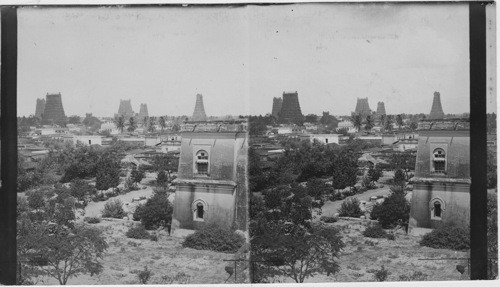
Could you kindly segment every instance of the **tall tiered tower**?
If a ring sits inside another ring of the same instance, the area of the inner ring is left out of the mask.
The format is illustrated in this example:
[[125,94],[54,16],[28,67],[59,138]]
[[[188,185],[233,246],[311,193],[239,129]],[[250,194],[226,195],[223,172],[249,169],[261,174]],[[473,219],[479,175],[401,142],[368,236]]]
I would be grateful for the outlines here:
[[192,121],[207,121],[207,117],[205,111],[203,101],[203,97],[201,94],[197,94],[196,98],[196,102],[195,107],[192,118]]
[[444,118],[444,114],[441,103],[440,97],[440,93],[438,92],[434,92],[433,105],[432,103],[431,113],[430,111],[429,119],[442,119]]
[[376,114],[377,116],[386,115],[385,105],[384,102],[378,102],[377,105],[377,109]]
[[46,105],[45,99],[37,99],[36,107],[35,116],[36,117],[40,119],[42,119],[43,114],[45,109],[45,103]]
[[131,102],[130,98],[129,100],[120,100],[120,104],[119,109],[117,115],[118,117],[122,116],[127,120],[135,115],[132,109]]
[[48,124],[65,124],[66,118],[63,107],[62,102],[61,93],[55,94],[48,94],[47,92],[45,104],[45,108],[43,113],[42,122]]
[[359,114],[363,116],[364,117],[371,114],[371,110],[368,103],[368,98],[358,98],[354,114]]
[[295,90],[295,92],[283,92],[283,98],[281,111],[279,115],[280,122],[281,121],[299,122],[303,120],[303,116],[301,110],[298,98],[298,94]]
[[273,117],[278,118],[282,108],[283,100],[281,97],[275,97],[273,98],[272,115]]
[[148,111],[147,104],[143,103],[141,103],[140,108],[139,115],[138,115],[140,120],[142,120],[146,117],[149,117]]

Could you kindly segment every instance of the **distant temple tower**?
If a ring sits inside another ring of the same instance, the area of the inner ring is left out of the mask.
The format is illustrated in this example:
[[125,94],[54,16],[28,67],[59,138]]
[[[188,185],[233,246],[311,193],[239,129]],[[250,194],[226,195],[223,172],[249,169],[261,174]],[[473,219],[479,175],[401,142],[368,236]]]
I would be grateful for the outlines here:
[[371,110],[368,103],[368,98],[359,98],[358,97],[357,102],[354,114],[355,113],[356,114],[362,115],[364,117],[368,116],[366,115],[371,115]]
[[416,162],[415,175],[410,181],[413,185],[409,226],[409,232],[415,235],[421,234],[433,228],[452,223],[464,226],[468,225],[470,220],[470,126],[468,118],[455,120],[424,120],[418,123],[419,138]]
[[279,116],[280,121],[299,122],[303,121],[303,115],[302,115],[297,92],[283,92],[282,107]]
[[135,113],[134,113],[131,105],[131,101],[130,99],[128,100],[120,100],[120,104],[118,112],[115,116],[120,117],[122,116],[127,120],[132,117],[134,117]]
[[37,99],[36,107],[35,116],[36,117],[40,119],[42,119],[45,108],[46,101],[44,100],[46,99]]
[[140,120],[142,121],[145,117],[149,117],[148,111],[147,104],[143,103],[141,103],[140,108],[139,115],[138,115]]
[[247,153],[248,145],[246,120],[238,122],[223,122],[187,123],[181,127],[182,137],[178,172],[178,176],[174,181],[176,186],[172,226],[172,235],[178,237],[183,237],[209,224],[214,223],[229,228],[233,226],[241,230],[248,230],[248,213],[247,166]]
[[272,116],[278,119],[282,108],[283,100],[281,97],[274,97],[273,100],[272,112]]
[[64,125],[66,122],[66,118],[63,107],[61,93],[55,94],[48,94],[48,92],[46,96],[45,107],[42,119],[42,123],[49,124],[60,124]]
[[377,105],[377,109],[376,114],[377,116],[386,115],[385,105],[384,102],[378,102]]
[[434,92],[434,95],[433,102],[430,114],[428,119],[443,119],[445,115],[444,114],[441,103],[440,97],[440,93],[438,92]]
[[207,121],[207,115],[206,117],[203,101],[203,97],[201,94],[197,94],[196,98],[196,102],[195,107],[192,118],[192,121]]

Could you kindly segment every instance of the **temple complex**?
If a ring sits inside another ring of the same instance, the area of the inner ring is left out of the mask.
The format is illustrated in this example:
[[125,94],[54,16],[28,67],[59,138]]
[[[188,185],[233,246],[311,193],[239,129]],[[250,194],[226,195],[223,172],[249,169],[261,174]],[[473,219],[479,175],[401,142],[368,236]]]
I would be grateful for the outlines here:
[[415,175],[410,181],[413,185],[409,226],[410,233],[419,235],[423,231],[451,223],[465,226],[469,224],[470,216],[470,127],[468,119],[449,119],[447,120],[423,120],[417,125],[419,134]]

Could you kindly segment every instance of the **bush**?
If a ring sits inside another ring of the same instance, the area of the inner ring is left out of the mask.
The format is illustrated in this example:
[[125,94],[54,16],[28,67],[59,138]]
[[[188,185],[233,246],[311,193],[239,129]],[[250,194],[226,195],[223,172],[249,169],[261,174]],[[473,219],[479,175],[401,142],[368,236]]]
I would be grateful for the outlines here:
[[382,204],[375,204],[369,216],[373,219],[377,219],[383,228],[391,228],[396,226],[400,224],[407,224],[409,217],[410,209],[410,205],[403,194],[397,193],[393,193],[387,198],[386,198]]
[[394,176],[393,181],[395,185],[399,185],[404,186],[406,184],[405,179],[405,175],[403,170],[401,169],[397,169],[395,172]]
[[387,234],[385,230],[378,224],[372,224],[367,227],[363,233],[363,234],[365,237],[376,238],[386,238],[387,236]]
[[141,284],[147,284],[147,283],[151,277],[152,276],[152,272],[149,270],[148,269],[146,265],[144,269],[145,270],[138,272],[137,276]]
[[399,277],[399,281],[426,281],[428,276],[428,275],[423,273],[420,271],[415,271],[410,275],[400,275]]
[[423,236],[422,240],[420,241],[420,245],[439,249],[466,250],[470,248],[470,237],[469,228],[461,227],[454,225],[445,225],[433,230],[429,233]]
[[375,186],[372,181],[371,177],[366,175],[362,177],[361,186],[367,190],[369,189],[373,189]]
[[337,218],[333,216],[321,216],[320,221],[322,221],[326,223],[333,223],[337,222]]
[[394,233],[390,233],[388,234],[387,235],[387,239],[390,240],[395,240],[396,238]]
[[138,239],[150,239],[151,237],[149,233],[147,231],[142,224],[141,225],[132,227],[126,232],[126,236],[129,238]]
[[172,218],[173,208],[172,204],[168,201],[168,197],[167,192],[161,191],[156,191],[153,196],[154,197],[149,198],[145,204],[137,206],[133,216],[133,220],[140,220],[147,230],[156,229],[160,227],[167,227],[170,223]]
[[382,266],[381,269],[375,271],[374,274],[374,279],[379,282],[386,281],[388,276],[390,273],[386,268],[385,270],[385,266]]
[[145,176],[145,172],[143,168],[136,169],[138,168],[135,166],[134,165],[131,171],[131,175],[130,176],[134,183],[140,183],[140,182]]
[[192,234],[186,237],[183,243],[182,242],[183,247],[187,247],[200,250],[210,250],[214,251],[221,252],[235,253],[244,243],[245,239],[228,228],[224,228],[215,224],[211,224],[206,226]]
[[101,219],[97,217],[86,217],[85,216],[84,221],[90,224],[96,224],[101,222]]
[[346,199],[342,204],[340,209],[339,210],[339,215],[343,217],[354,217],[358,218],[363,215],[364,215],[362,211],[361,212],[360,204],[359,200],[356,198],[349,198],[351,199]]
[[129,191],[139,190],[139,186],[138,188],[137,184],[132,177],[127,177],[124,184],[125,189]]
[[118,199],[114,199],[116,200],[111,200],[106,203],[103,210],[102,211],[102,217],[115,218],[120,218],[120,219],[126,216],[126,214],[123,209],[122,204],[122,202]]

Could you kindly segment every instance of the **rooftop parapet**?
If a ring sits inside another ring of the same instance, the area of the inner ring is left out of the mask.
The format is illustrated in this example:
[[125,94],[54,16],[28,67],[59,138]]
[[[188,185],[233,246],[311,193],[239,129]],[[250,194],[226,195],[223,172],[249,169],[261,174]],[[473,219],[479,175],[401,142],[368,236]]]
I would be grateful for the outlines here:
[[181,132],[209,132],[214,133],[214,132],[218,133],[229,132],[247,132],[247,123],[246,119],[241,121],[228,121],[206,122],[187,122],[181,125]]
[[442,131],[449,130],[447,131],[464,130],[470,130],[470,119],[466,118],[458,118],[454,119],[446,119],[436,120],[438,119],[432,120],[433,119],[427,120],[421,120],[418,124],[417,130],[422,131]]

